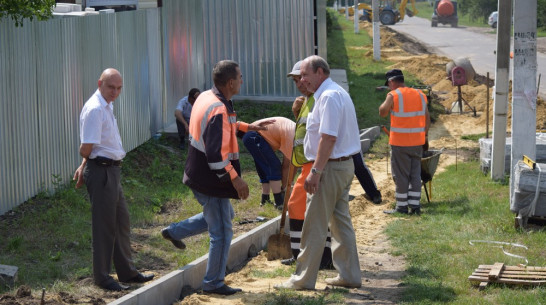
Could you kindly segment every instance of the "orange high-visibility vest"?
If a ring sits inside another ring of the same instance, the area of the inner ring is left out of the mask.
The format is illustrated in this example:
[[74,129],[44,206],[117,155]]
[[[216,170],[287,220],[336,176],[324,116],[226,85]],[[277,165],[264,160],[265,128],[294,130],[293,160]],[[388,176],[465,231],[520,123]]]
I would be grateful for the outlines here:
[[393,108],[390,113],[391,125],[389,143],[396,146],[415,146],[424,145],[425,141],[426,114],[427,100],[424,94],[419,90],[406,87],[401,87],[389,92],[393,95],[394,103]]

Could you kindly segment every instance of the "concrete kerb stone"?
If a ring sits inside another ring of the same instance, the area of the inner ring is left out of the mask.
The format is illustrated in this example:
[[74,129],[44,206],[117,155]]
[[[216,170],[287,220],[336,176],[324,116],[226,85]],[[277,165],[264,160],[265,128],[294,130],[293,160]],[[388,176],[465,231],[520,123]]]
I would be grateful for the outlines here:
[[379,126],[376,126],[365,129],[361,129],[360,131],[361,153],[366,153],[369,149],[371,145],[371,144],[380,134],[380,128]]
[[[164,276],[120,298],[108,304],[117,305],[145,305],[149,304],[166,305],[171,304],[180,298],[183,287],[189,286],[193,289],[200,289],[206,271],[206,267],[208,259],[208,253],[187,265]],[[227,266],[228,270],[232,270],[239,266],[247,260],[250,254],[254,255],[266,248],[269,237],[270,236],[279,232],[280,216],[270,220],[256,228],[238,237],[232,241],[229,254]]]

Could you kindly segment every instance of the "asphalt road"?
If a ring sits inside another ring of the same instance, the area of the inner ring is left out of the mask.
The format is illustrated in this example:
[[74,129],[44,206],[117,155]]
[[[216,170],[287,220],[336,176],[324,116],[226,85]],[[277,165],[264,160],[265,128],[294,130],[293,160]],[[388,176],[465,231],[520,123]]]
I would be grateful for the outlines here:
[[[477,73],[484,76],[489,72],[490,78],[494,78],[495,74],[496,56],[494,52],[496,49],[496,35],[487,34],[474,32],[462,26],[457,28],[451,28],[451,26],[439,24],[438,27],[431,27],[430,21],[426,19],[417,17],[406,17],[403,22],[390,26],[390,28],[405,35],[410,36],[424,44],[431,52],[453,59],[460,57],[468,57]],[[537,82],[538,80],[538,74],[542,74],[539,92],[539,96],[546,97],[546,54],[537,52]]]

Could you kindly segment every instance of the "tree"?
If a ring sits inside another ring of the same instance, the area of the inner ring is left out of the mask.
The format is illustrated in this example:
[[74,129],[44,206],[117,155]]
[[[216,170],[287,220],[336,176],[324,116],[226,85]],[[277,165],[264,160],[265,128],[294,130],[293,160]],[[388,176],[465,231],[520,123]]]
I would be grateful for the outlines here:
[[482,20],[486,21],[490,13],[497,10],[498,0],[458,0],[458,10],[463,14],[469,14],[473,20]]
[[538,0],[537,3],[537,28],[542,28],[542,29],[546,28],[546,0]]
[[16,26],[22,26],[24,18],[30,18],[32,21],[35,17],[39,20],[46,20],[52,17],[52,11],[55,4],[55,0],[0,0],[0,20],[4,18],[11,18],[15,22]]

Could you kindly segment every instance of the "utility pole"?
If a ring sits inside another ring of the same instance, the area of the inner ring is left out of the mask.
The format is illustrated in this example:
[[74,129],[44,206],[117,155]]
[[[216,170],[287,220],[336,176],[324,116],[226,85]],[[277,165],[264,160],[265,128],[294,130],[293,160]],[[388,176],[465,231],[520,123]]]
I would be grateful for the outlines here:
[[500,180],[504,178],[505,166],[505,154],[508,100],[509,84],[510,44],[510,36],[512,12],[512,1],[498,0],[498,7],[497,38],[496,65],[495,77],[494,108],[491,165],[491,178],[494,180]]
[[354,33],[357,34],[359,33],[359,17],[358,6],[359,2],[360,1],[356,0],[354,2]]
[[514,167],[517,162],[522,159],[524,154],[536,161],[536,113],[537,91],[536,83],[537,69],[537,1],[517,1],[514,10],[514,67],[512,89],[512,134],[510,196],[512,201],[514,189]]
[[380,35],[379,14],[379,0],[372,0],[372,11],[373,19],[372,17],[373,33],[373,59],[376,61],[380,61],[381,56],[380,43]]

